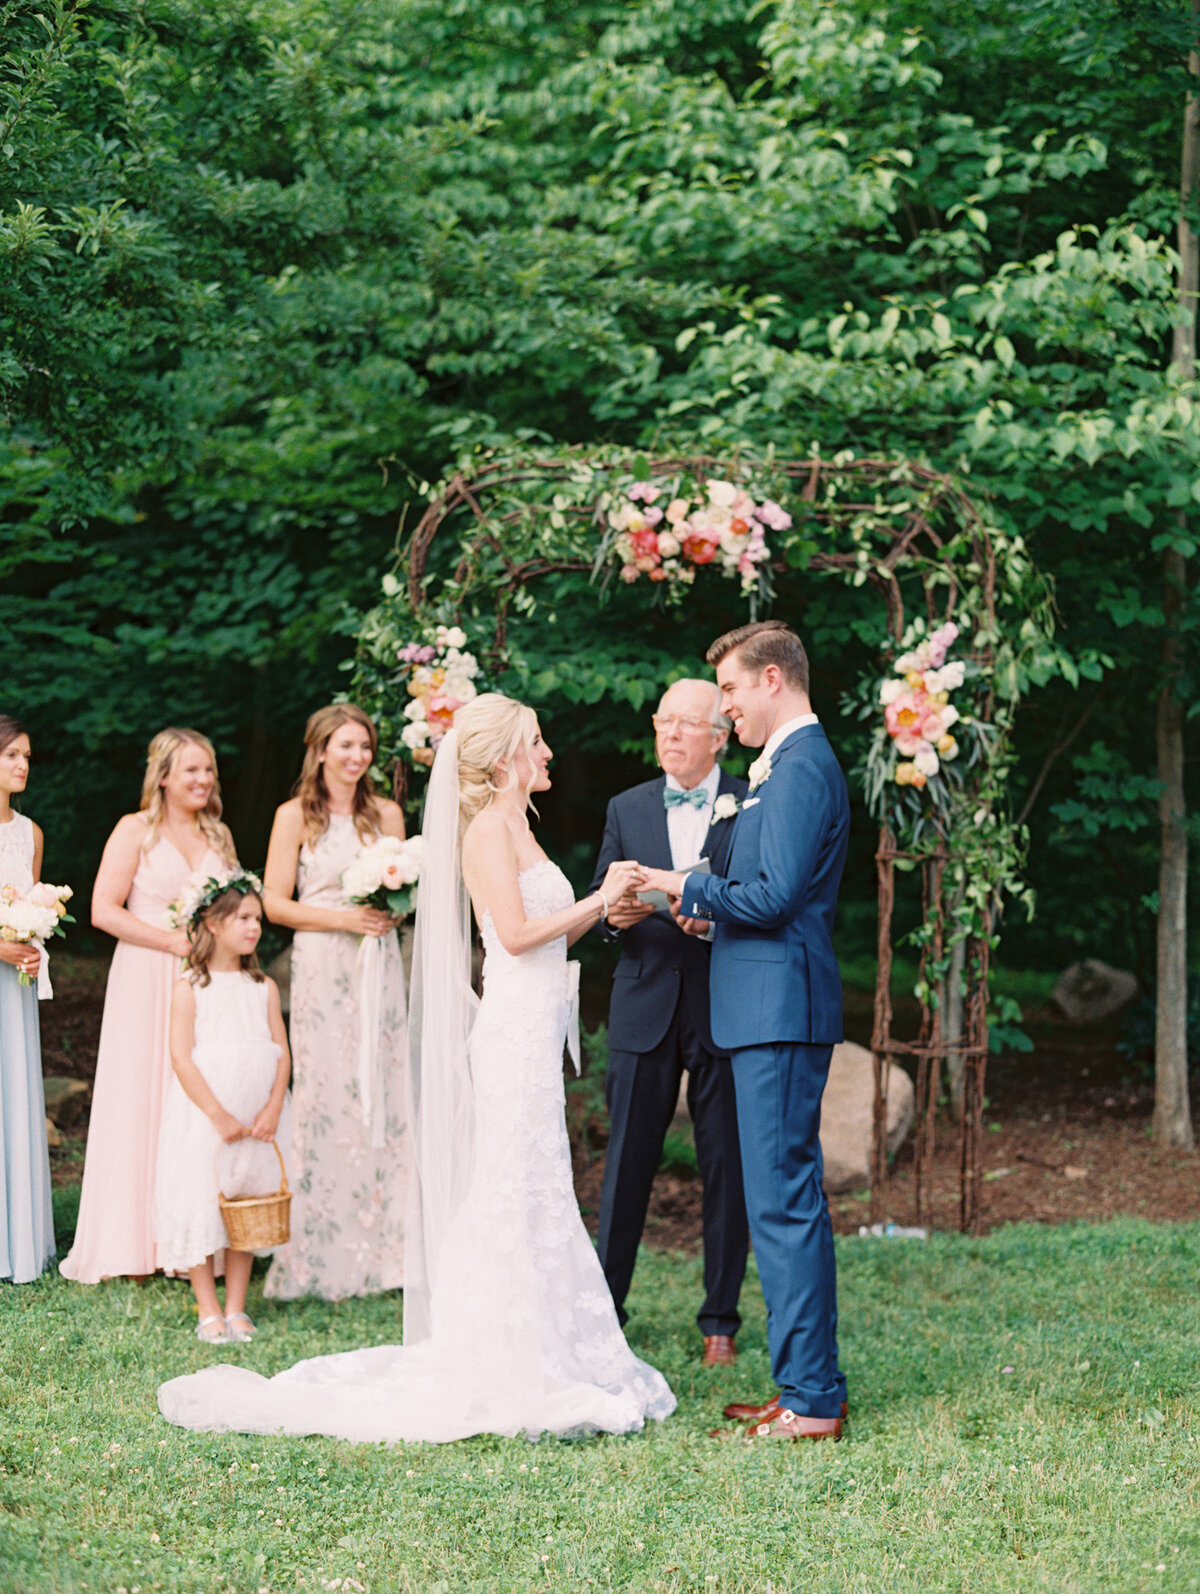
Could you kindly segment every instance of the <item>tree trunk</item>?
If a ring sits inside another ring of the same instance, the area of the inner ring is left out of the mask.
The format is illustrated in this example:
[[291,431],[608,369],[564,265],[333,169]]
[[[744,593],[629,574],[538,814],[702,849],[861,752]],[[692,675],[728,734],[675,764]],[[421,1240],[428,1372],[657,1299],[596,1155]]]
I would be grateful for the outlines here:
[[[1160,800],[1161,843],[1157,935],[1157,1006],[1155,1048],[1156,1086],[1153,1135],[1160,1145],[1190,1149],[1194,1143],[1188,1092],[1187,1025],[1187,811],[1185,785],[1185,714],[1176,692],[1185,661],[1180,624],[1189,586],[1186,562],[1179,550],[1169,549],[1164,552],[1163,577],[1164,610],[1163,679],[1157,706],[1157,766],[1162,789]],[[1175,328],[1171,367],[1183,381],[1194,378],[1196,353],[1196,299],[1200,278],[1200,242],[1186,215],[1196,189],[1200,158],[1200,96],[1194,88],[1186,100],[1181,161],[1181,207],[1178,229],[1180,322]],[[1187,65],[1194,78],[1200,78],[1200,50],[1190,51]],[[1200,23],[1200,0],[1192,0],[1193,19]]]

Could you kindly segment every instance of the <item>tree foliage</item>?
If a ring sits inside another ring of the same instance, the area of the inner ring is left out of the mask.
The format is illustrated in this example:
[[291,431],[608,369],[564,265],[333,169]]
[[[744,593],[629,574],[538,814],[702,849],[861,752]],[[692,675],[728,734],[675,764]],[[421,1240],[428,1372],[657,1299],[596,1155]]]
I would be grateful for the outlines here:
[[[164,720],[198,720],[218,738],[246,856],[260,856],[267,812],[295,770],[294,741],[305,711],[337,689],[354,613],[372,604],[405,504],[463,452],[532,440],[651,449],[906,456],[957,472],[1056,580],[1059,642],[1030,666],[1046,688],[1018,730],[1017,805],[1028,809],[1040,921],[1013,937],[1014,956],[1058,960],[1076,947],[1146,963],[1152,920],[1154,833],[1128,816],[1153,810],[1153,750],[1145,704],[1158,686],[1160,548],[1196,538],[1197,438],[1191,395],[1168,378],[1177,158],[1189,16],[1168,0],[774,0],[543,0],[519,5],[470,0],[0,0],[6,52],[0,75],[0,517],[11,702],[30,718],[44,763],[31,794],[64,867],[81,873],[114,813],[133,799],[138,748]],[[828,674],[823,713],[861,663],[861,614],[818,582],[790,597]],[[580,840],[603,785],[635,766],[593,762],[599,732],[639,754],[648,744],[638,709],[610,700],[612,713],[560,722],[579,759]],[[610,679],[604,657],[575,658],[568,610],[550,596],[526,675],[530,693]],[[647,696],[683,647],[696,660],[710,616],[698,609],[692,638],[643,636]],[[1191,708],[1200,696],[1186,671],[1177,686]]]

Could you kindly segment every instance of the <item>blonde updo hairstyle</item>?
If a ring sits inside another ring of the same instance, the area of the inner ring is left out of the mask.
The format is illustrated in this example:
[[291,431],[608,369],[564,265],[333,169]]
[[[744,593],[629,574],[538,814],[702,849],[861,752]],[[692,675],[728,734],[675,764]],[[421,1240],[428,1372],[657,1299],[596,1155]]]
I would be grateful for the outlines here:
[[[499,693],[485,693],[474,698],[457,711],[454,722],[458,743],[458,764],[461,819],[467,823],[486,807],[507,785],[516,755],[523,749],[530,758],[538,733],[538,720],[530,707]],[[506,766],[504,775],[497,780],[497,767],[500,763]]]
[[[369,738],[373,762],[378,748],[378,736],[373,722],[362,709],[350,702],[325,706],[311,714],[305,728],[305,753],[301,772],[294,791],[300,802],[306,840],[312,846],[329,826],[329,795],[324,776],[323,760],[329,740],[343,726],[349,723],[361,727]],[[368,767],[355,788],[353,818],[359,839],[365,846],[374,841],[381,825],[382,811],[373,787],[371,771]]]
[[[216,944],[211,925],[235,916],[245,896],[253,896],[262,907],[262,900],[257,891],[247,891],[231,888],[217,896],[201,917],[189,930],[189,948],[186,961],[186,968],[193,983],[201,989],[211,983],[210,964]],[[240,955],[240,969],[255,982],[264,982],[265,976],[258,961],[257,952]]]
[[213,788],[205,808],[194,816],[194,825],[228,866],[235,866],[236,859],[228,832],[221,823],[222,805],[217,761],[214,747],[207,737],[191,728],[167,727],[155,735],[148,747],[147,764],[139,808],[146,817],[146,834],[141,848],[147,854],[158,838],[165,811],[165,798],[161,784],[169,775],[176,756],[187,746],[197,746],[211,758],[215,778]]

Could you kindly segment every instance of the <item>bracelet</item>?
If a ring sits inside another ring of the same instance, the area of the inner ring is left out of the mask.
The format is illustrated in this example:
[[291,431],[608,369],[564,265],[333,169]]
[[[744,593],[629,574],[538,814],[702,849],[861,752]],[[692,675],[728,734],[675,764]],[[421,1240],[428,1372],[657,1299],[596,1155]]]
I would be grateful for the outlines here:
[[598,890],[597,893],[600,899],[600,922],[606,923],[608,919],[609,909],[609,905],[602,891]]

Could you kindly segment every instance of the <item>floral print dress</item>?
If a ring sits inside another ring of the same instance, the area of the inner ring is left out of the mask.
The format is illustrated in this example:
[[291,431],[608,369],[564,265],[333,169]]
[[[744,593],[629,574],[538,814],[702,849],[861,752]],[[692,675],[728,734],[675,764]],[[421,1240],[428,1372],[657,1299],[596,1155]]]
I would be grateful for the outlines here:
[[[293,941],[289,1030],[292,1050],[293,1138],[286,1169],[293,1192],[290,1244],[277,1251],[265,1285],[265,1295],[280,1300],[312,1295],[334,1300],[402,1287],[408,1146],[404,1110],[404,1059],[406,1012],[403,966],[396,933],[384,938],[384,992],[376,1038],[380,1089],[365,1116],[360,1091],[360,1015],[362,1007],[359,937],[353,933],[297,931]],[[299,853],[299,901],[336,910],[348,906],[339,878],[362,846],[351,815],[330,815],[327,831]]]

